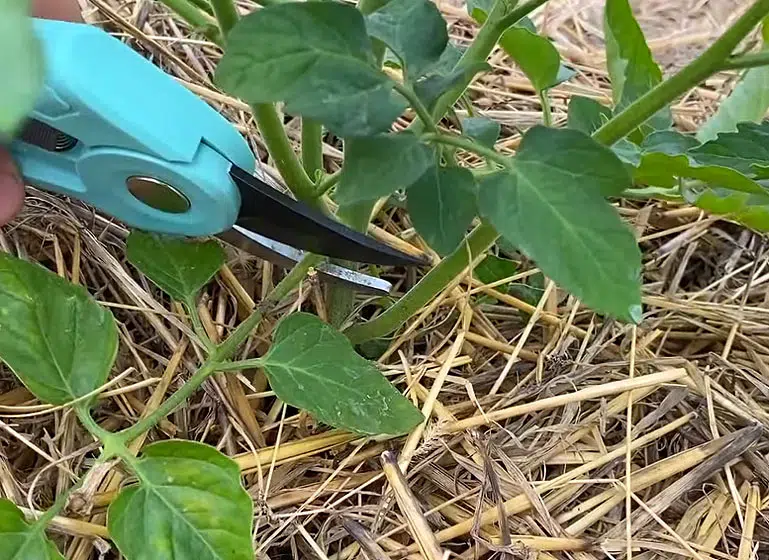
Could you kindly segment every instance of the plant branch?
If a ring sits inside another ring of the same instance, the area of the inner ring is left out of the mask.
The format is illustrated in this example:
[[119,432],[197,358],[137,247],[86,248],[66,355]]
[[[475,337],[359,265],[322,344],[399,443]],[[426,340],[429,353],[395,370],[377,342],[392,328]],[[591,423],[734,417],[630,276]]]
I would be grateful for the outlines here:
[[[486,61],[502,35],[508,28],[548,0],[532,0],[517,8],[510,9],[511,2],[507,0],[496,0],[485,21],[474,40],[455,66],[455,70],[464,68],[468,69],[474,67],[477,63]],[[458,101],[476,75],[468,73],[462,81],[439,98],[433,111],[434,122],[440,121],[449,109]]]
[[[302,161],[303,167],[306,173],[314,183],[317,172],[324,172],[324,168],[322,148],[322,125],[307,118],[301,118],[301,139]],[[313,196],[317,196],[317,187]]]
[[365,341],[385,336],[400,328],[405,322],[456,278],[470,262],[469,258],[471,254],[473,259],[484,253],[492,246],[499,236],[495,229],[490,224],[482,223],[466,237],[465,241],[452,253],[445,258],[426,275],[394,305],[375,319],[348,328],[344,333],[354,345]]
[[184,299],[183,304],[187,311],[193,328],[193,330],[199,339],[201,344],[209,355],[213,348],[213,343],[210,338],[202,323],[199,315],[194,297],[190,297]]
[[502,155],[494,150],[481,145],[467,137],[441,133],[426,133],[420,138],[426,142],[430,142],[457,147],[477,154],[482,156],[488,160],[496,162],[505,167],[511,167],[511,159]]
[[333,173],[324,177],[318,184],[316,188],[315,197],[321,197],[325,194],[338,183],[341,175],[341,171],[337,171]]
[[769,51],[762,51],[743,55],[730,57],[725,60],[718,70],[721,71],[727,70],[746,69],[769,65]]
[[192,28],[201,32],[210,40],[221,47],[222,42],[222,38],[218,30],[216,19],[200,9],[193,3],[188,0],[161,0],[164,4],[188,23]]
[[320,203],[314,197],[315,188],[314,184],[301,165],[286,134],[283,124],[274,105],[270,104],[257,104],[252,106],[253,113],[270,155],[287,186],[298,200],[319,208]]
[[426,130],[437,133],[438,130],[429,111],[416,94],[410,87],[394,79],[395,88],[409,103],[416,113]]
[[230,31],[238,21],[239,15],[234,4],[234,0],[210,0],[212,7],[220,28],[222,36],[225,40]]
[[757,0],[726,32],[698,57],[675,75],[664,81],[635,101],[593,133],[593,138],[599,142],[609,146],[620,140],[678,97],[719,70],[742,40],[769,12],[769,0]]
[[227,367],[226,363],[258,325],[265,311],[278,303],[299,285],[310,269],[323,261],[324,257],[312,254],[308,254],[282,279],[244,322],[240,324],[230,336],[215,348],[209,357],[184,385],[175,392],[155,410],[132,426],[113,436],[119,438],[123,445],[127,445],[134,439],[147,431],[172,412],[192,395],[205,380],[217,371],[221,371]]
[[514,9],[500,19],[498,25],[502,27],[504,31],[516,24],[524,17],[528,15],[535,10],[545,4],[549,0],[530,0]]

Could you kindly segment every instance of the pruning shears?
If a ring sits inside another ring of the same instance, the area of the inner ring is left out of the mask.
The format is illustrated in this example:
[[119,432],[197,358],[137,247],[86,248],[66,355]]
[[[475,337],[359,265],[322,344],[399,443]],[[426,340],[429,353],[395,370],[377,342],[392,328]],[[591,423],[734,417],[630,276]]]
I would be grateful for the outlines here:
[[[27,184],[84,201],[129,226],[156,233],[195,237],[212,235],[253,254],[284,266],[296,263],[306,251],[347,261],[384,265],[418,265],[423,261],[345,226],[267,184],[248,143],[231,123],[200,98],[125,44],[99,28],[87,24],[35,19],[34,28],[41,44],[46,66],[43,90],[30,116],[9,147]],[[326,262],[317,269],[320,275],[372,293],[390,293],[389,282]]]

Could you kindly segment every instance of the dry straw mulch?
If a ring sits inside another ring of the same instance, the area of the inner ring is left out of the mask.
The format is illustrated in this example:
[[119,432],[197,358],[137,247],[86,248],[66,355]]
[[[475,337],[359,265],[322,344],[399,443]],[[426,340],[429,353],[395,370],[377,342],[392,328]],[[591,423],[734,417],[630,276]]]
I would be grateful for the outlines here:
[[[147,439],[186,438],[212,443],[237,461],[257,508],[254,537],[260,558],[458,558],[597,559],[601,558],[746,559],[769,557],[769,525],[763,513],[769,501],[769,436],[769,269],[763,237],[683,205],[624,203],[619,210],[633,224],[645,252],[645,320],[637,329],[600,319],[551,286],[534,306],[463,276],[395,338],[380,361],[384,373],[431,417],[428,424],[404,439],[371,441],[315,425],[311,418],[274,400],[261,371],[213,377],[185,407],[167,418]],[[0,233],[1,249],[41,262],[72,281],[86,286],[118,319],[122,343],[113,376],[101,396],[97,414],[102,426],[118,430],[153,408],[193,371],[200,357],[186,336],[185,317],[124,259],[125,228],[81,206],[38,192],[31,194],[24,215]],[[0,373],[0,493],[26,509],[43,509],[90,466],[97,448],[70,411],[39,405],[5,368]],[[157,1],[83,0],[87,21],[104,26],[226,113],[249,137],[255,150],[265,154],[245,105],[216,91],[210,76],[220,52],[195,36]],[[553,91],[555,125],[562,123],[570,94],[609,100],[602,49],[601,0],[553,0],[534,18],[580,75]],[[747,2],[643,0],[635,8],[656,57],[668,73],[692,58],[726,27]],[[69,560],[119,557],[105,538],[105,510],[126,475],[114,468],[92,473],[83,490],[53,525],[57,542]],[[227,267],[208,288],[200,307],[212,337],[221,337],[242,320],[284,271],[243,254],[231,253]],[[472,87],[477,106],[504,124],[500,149],[514,150],[524,128],[540,121],[539,105],[525,79],[499,51],[491,59],[495,72]],[[690,131],[710,113],[734,80],[723,74],[691,92],[674,107],[677,126]],[[326,315],[322,289],[313,278],[264,322],[248,347],[251,353],[264,352],[278,317],[300,308]],[[383,215],[372,233],[423,250],[404,217]],[[466,41],[476,29],[459,2],[440,3],[456,41]],[[341,154],[337,143],[324,146],[329,171],[339,168]],[[391,278],[401,293],[417,280],[413,275],[395,272]]]

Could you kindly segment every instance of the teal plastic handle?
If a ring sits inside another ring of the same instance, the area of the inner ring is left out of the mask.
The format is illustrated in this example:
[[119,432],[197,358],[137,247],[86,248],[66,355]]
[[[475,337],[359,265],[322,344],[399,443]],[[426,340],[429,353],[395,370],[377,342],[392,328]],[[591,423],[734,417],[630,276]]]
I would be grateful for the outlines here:
[[[125,44],[98,28],[85,24],[35,19],[35,31],[42,44],[46,68],[44,89],[29,117],[77,139],[73,148],[60,151],[44,148],[17,137],[10,147],[27,184],[82,200],[132,227],[149,231],[190,236],[213,235],[229,229],[236,221],[240,206],[239,190],[228,174],[232,164],[253,173],[257,162],[246,141],[228,121],[197,96]],[[185,211],[163,211],[146,204],[128,189],[128,179],[135,176],[150,177],[170,185],[187,199],[190,207]]]

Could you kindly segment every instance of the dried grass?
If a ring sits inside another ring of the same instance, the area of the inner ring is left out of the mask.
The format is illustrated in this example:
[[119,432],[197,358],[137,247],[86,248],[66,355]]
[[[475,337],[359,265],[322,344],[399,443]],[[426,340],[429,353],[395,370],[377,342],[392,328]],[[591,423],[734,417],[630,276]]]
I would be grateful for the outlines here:
[[[407,438],[379,442],[329,430],[275,400],[261,371],[216,376],[146,439],[187,438],[211,443],[237,460],[257,508],[255,539],[260,558],[458,558],[599,559],[758,559],[769,555],[767,439],[769,420],[769,280],[763,237],[685,206],[626,203],[619,210],[634,225],[644,250],[646,319],[637,329],[601,320],[558,291],[537,307],[465,278],[411,324],[407,335],[394,339],[382,362],[383,369],[431,418]],[[199,359],[183,315],[124,259],[125,228],[80,205],[34,191],[21,218],[0,233],[1,249],[35,260],[87,288],[116,314],[122,342],[114,374],[99,398],[98,420],[106,428],[119,430],[154,408],[191,373]],[[40,405],[4,368],[0,373],[0,493],[31,512],[45,508],[92,464],[96,446],[68,409]],[[216,91],[209,79],[219,51],[196,38],[158,2],[143,0],[84,0],[88,22],[102,24],[223,111],[264,156],[262,144],[243,104]],[[552,0],[536,19],[580,74],[553,92],[555,123],[563,123],[567,98],[574,93],[608,100],[601,36],[601,0]],[[644,1],[635,6],[655,55],[667,72],[690,60],[734,19],[735,3],[724,0]],[[91,477],[52,527],[61,550],[72,560],[119,557],[106,539],[105,512],[125,476],[109,464]],[[276,281],[281,270],[246,255],[232,252],[227,267],[209,287],[202,302],[208,330],[220,337],[231,330]],[[472,88],[478,107],[504,124],[500,149],[515,149],[522,129],[540,120],[539,103],[519,71],[499,52],[490,59],[496,71]],[[733,76],[723,75],[692,91],[674,107],[677,126],[688,131],[704,120],[731,85]],[[268,346],[270,330],[281,314],[300,308],[323,312],[323,293],[312,279],[287,305],[266,319],[247,350],[256,355]],[[459,1],[440,1],[455,40],[465,41],[475,30]],[[376,232],[422,249],[404,219],[380,219]],[[324,151],[329,170],[339,168],[339,144],[327,144]],[[401,293],[414,283],[412,275],[391,277]],[[469,305],[472,293],[492,295],[497,302]]]

